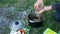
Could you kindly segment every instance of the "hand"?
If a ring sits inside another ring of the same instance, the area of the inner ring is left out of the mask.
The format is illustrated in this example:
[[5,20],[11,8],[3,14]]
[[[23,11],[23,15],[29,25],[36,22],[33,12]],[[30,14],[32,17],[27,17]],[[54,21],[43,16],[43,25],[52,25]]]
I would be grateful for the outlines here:
[[34,6],[34,9],[37,11],[39,11],[43,9],[44,7],[43,0],[37,0]]
[[40,14],[44,12],[46,10],[43,9],[37,12],[37,11],[34,12]]

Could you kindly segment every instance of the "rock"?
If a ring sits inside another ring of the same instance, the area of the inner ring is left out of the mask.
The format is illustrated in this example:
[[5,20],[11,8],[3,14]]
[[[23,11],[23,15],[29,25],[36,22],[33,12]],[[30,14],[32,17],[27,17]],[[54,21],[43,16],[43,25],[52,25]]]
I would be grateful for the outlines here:
[[18,31],[16,30],[23,29],[25,25],[24,26],[24,21],[20,20],[15,20],[17,21],[13,21],[10,25],[10,29],[13,30]]

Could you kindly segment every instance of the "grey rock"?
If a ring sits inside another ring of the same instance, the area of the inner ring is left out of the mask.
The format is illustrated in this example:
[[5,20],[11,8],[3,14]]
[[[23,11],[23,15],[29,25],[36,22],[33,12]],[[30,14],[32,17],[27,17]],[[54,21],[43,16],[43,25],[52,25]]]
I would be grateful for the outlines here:
[[24,21],[20,20],[15,20],[17,21],[13,21],[10,25],[10,29],[14,31],[16,31],[24,28],[25,24],[24,26]]

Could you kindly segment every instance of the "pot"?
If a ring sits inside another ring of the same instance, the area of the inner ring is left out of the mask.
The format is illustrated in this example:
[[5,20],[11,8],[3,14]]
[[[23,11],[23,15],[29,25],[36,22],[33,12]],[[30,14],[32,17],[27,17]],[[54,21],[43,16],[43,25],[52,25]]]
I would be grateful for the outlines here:
[[42,15],[44,14],[39,14],[39,17],[38,15],[34,13],[30,13],[28,16],[28,21],[30,26],[34,28],[41,27],[45,19],[46,18]]

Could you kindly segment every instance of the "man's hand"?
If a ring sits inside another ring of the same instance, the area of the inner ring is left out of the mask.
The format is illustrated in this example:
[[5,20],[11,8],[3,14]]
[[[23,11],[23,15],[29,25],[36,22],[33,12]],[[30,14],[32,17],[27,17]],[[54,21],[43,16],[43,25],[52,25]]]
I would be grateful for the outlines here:
[[45,11],[44,7],[43,9],[39,11],[35,11],[35,13],[40,14],[41,14]]
[[38,12],[36,13],[40,14],[44,12],[44,9],[43,9]]
[[45,7],[44,6],[43,0],[37,0],[34,6],[34,9],[39,12],[41,10]]

